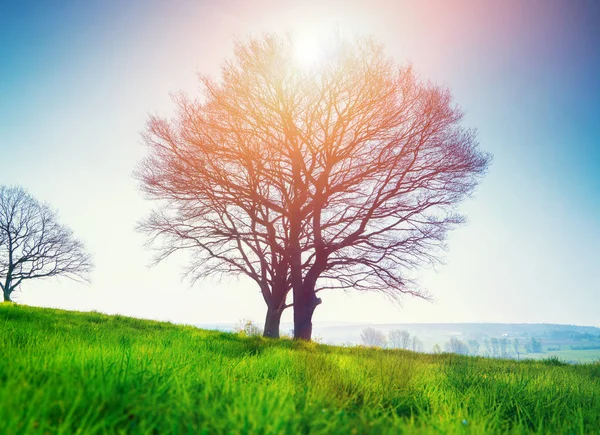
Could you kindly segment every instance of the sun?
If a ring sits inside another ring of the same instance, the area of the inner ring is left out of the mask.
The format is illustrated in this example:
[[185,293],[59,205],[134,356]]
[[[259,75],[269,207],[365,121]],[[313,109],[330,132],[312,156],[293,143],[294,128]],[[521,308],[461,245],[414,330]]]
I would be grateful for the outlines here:
[[302,34],[295,34],[293,40],[293,50],[294,62],[296,66],[302,69],[311,69],[321,60],[323,51],[319,39],[316,34],[306,33]]

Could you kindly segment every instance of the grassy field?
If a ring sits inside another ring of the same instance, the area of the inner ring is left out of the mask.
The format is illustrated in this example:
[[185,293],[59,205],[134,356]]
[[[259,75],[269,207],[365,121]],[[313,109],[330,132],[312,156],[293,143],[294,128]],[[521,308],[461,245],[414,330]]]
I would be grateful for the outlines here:
[[290,433],[449,433],[598,433],[600,429],[600,364],[567,365],[556,359],[543,361],[508,361],[444,354],[438,355],[416,354],[407,351],[335,347],[282,340],[269,340],[117,316],[73,312],[0,304],[0,434],[42,433]]
[[555,357],[564,361],[579,363],[589,363],[600,362],[600,350],[595,349],[593,350],[574,350],[566,349],[564,350],[546,351],[542,354],[526,354],[524,357],[538,359],[547,359],[551,357]]

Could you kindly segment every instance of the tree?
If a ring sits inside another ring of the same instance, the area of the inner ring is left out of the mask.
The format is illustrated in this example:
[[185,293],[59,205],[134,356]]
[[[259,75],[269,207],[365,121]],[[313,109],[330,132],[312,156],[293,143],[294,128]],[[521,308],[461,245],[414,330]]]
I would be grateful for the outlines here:
[[500,352],[501,357],[505,358],[507,355],[508,354],[509,342],[507,338],[504,337],[499,340]]
[[536,353],[541,353],[542,351],[542,344],[541,339],[535,339],[533,336],[531,339],[531,352]]
[[446,352],[460,354],[464,355],[468,355],[468,348],[466,344],[465,344],[460,340],[454,337],[453,337],[446,343],[445,348]]
[[388,335],[390,345],[394,348],[398,348],[407,349],[410,341],[410,335],[408,331],[402,330],[391,330]]
[[413,336],[412,339],[412,348],[413,352],[422,352],[423,350],[423,344],[421,340],[416,336]]
[[246,336],[258,336],[263,335],[263,330],[253,321],[249,319],[242,319],[235,325],[234,330],[236,332],[242,334]]
[[496,338],[492,337],[490,340],[492,349],[492,356],[497,357],[500,355],[499,352],[499,340]]
[[493,347],[492,347],[490,339],[485,338],[487,339],[484,340],[485,348],[486,346],[487,356],[492,356]]
[[518,338],[514,338],[512,342],[513,347],[514,351],[517,356],[518,359],[519,357],[519,342]]
[[73,236],[72,231],[58,223],[57,214],[45,204],[40,203],[21,187],[0,186],[0,287],[5,301],[11,301],[11,295],[26,280],[58,276],[64,276],[77,280],[87,280],[92,267],[90,256],[84,250],[83,244]]
[[361,339],[363,343],[367,346],[385,347],[386,343],[386,338],[384,333],[379,330],[370,327],[363,329],[361,335]]
[[433,347],[432,350],[433,353],[435,354],[439,354],[441,353],[441,349],[440,345],[436,343]]
[[178,116],[172,121],[151,117],[145,138],[151,153],[139,172],[143,187],[150,198],[163,200],[162,208],[143,227],[166,242],[159,259],[181,249],[193,249],[195,258],[190,271],[199,278],[213,273],[244,273],[258,283],[268,308],[280,315],[290,289],[293,295],[295,339],[311,339],[313,310],[322,302],[316,293],[332,288],[383,292],[395,298],[405,294],[427,297],[409,278],[409,272],[420,265],[437,262],[447,231],[463,221],[455,206],[473,191],[489,162],[489,156],[478,150],[474,132],[461,126],[462,114],[452,101],[450,91],[419,80],[410,67],[398,67],[384,55],[384,48],[370,39],[344,40],[337,38],[328,45],[328,55],[310,70],[299,68],[294,61],[293,39],[270,36],[235,45],[234,59],[224,64],[220,83],[203,76],[204,100],[177,98]]
[[477,340],[473,339],[472,339],[468,341],[468,345],[471,351],[471,354],[474,355],[478,355],[479,353],[480,344]]

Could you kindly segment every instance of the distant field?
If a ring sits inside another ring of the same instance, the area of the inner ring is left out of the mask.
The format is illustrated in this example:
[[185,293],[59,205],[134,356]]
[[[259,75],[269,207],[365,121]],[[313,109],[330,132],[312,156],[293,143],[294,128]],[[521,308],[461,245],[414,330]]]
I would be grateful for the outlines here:
[[0,304],[0,434],[54,433],[235,433],[286,434],[321,433],[363,434],[432,433],[456,434],[469,433],[597,433],[600,427],[600,363],[566,365],[557,359],[521,362],[444,354],[436,355],[355,347],[346,348],[279,340],[268,340],[132,318]]
[[589,363],[600,362],[600,350],[559,350],[555,351],[547,351],[543,353],[539,354],[526,354],[525,358],[543,359],[551,357],[557,357],[561,359],[569,362],[584,363]]

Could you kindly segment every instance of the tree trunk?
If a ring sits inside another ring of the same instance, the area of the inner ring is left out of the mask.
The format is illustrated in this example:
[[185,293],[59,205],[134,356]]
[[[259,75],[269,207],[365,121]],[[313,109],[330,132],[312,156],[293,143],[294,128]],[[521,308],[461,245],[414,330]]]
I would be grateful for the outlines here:
[[11,289],[12,280],[9,271],[9,276],[7,277],[4,285],[0,284],[0,288],[1,286],[3,291],[4,302],[12,302],[12,300],[10,297],[11,294],[13,289]]
[[275,309],[268,307],[265,321],[265,325],[263,335],[264,337],[275,338],[280,338],[280,323],[283,310]]
[[294,339],[306,340],[310,341],[312,337],[312,318],[315,309],[322,301],[316,295],[315,291],[317,280],[320,274],[324,269],[325,261],[322,256],[317,256],[315,263],[308,272],[303,280],[301,280],[302,284],[293,286],[294,308]]
[[312,318],[315,308],[321,303],[321,299],[316,297],[314,291],[303,291],[301,295],[294,293],[294,339],[311,341],[312,335]]

